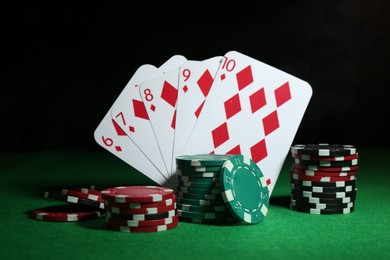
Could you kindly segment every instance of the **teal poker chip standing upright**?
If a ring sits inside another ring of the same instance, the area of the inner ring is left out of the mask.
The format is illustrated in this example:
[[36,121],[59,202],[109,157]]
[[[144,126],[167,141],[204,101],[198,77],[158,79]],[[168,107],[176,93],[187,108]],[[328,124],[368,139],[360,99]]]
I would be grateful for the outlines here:
[[223,165],[221,171],[221,187],[223,200],[231,214],[237,219],[244,222],[252,224],[256,224],[264,220],[267,214],[269,206],[269,192],[265,177],[260,169],[252,159],[244,155],[234,155],[226,160]]

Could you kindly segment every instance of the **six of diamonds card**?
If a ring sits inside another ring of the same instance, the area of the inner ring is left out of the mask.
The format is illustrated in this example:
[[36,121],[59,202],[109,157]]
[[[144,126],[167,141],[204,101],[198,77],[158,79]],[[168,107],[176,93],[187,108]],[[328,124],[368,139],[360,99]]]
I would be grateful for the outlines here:
[[152,65],[146,64],[139,67],[96,129],[94,135],[96,142],[109,151],[158,184],[174,188],[176,169],[175,158],[180,155],[203,154],[242,154],[251,158],[260,168],[264,174],[271,194],[299,126],[312,95],[312,89],[308,83],[276,68],[236,51],[231,51],[223,55],[200,61],[188,60],[180,55],[173,56],[158,68]]

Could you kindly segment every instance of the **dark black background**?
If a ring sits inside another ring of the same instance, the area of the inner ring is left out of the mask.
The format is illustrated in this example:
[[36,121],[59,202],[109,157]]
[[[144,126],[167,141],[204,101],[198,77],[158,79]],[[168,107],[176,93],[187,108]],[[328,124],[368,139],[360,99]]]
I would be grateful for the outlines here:
[[297,0],[287,1],[256,1],[218,2],[209,1],[165,2],[108,1],[104,2],[62,2],[54,1],[50,4],[26,3],[1,3],[2,73],[0,91],[1,138],[0,152],[51,149],[101,150],[94,140],[93,132],[139,65],[148,63],[159,66],[174,54],[184,55],[187,59],[200,60],[222,55],[231,50],[237,50],[309,82],[313,89],[313,95],[293,143],[315,143],[320,142],[350,144],[362,147],[382,147],[390,145],[386,127],[389,120],[388,109],[390,70],[390,2],[386,0],[371,1],[355,0],[325,1]]

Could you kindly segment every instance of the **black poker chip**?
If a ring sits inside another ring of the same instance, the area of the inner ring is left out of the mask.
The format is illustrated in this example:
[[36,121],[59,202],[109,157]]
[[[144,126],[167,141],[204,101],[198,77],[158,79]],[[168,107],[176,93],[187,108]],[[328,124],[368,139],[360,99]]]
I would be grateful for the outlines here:
[[343,156],[355,154],[359,151],[358,150],[354,145],[330,144],[325,143],[323,144],[319,143],[321,144],[296,144],[292,146],[291,147],[291,153],[298,154],[304,154],[316,156]]

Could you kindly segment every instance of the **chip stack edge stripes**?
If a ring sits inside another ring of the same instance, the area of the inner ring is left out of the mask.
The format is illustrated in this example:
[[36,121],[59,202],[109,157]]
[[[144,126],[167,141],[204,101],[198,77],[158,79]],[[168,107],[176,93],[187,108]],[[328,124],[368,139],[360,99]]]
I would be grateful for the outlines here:
[[176,228],[179,222],[176,207],[176,196],[173,189],[157,186],[121,186],[119,187],[114,187],[102,190],[101,195],[104,201],[106,212],[106,228],[115,231],[135,233],[138,232],[160,232]]
[[321,143],[319,144],[298,144],[291,146],[290,152],[294,161],[290,171],[291,184],[290,208],[295,211],[312,214],[347,214],[355,211],[355,203],[357,194],[356,177],[359,159],[358,149],[353,145],[346,145]]

